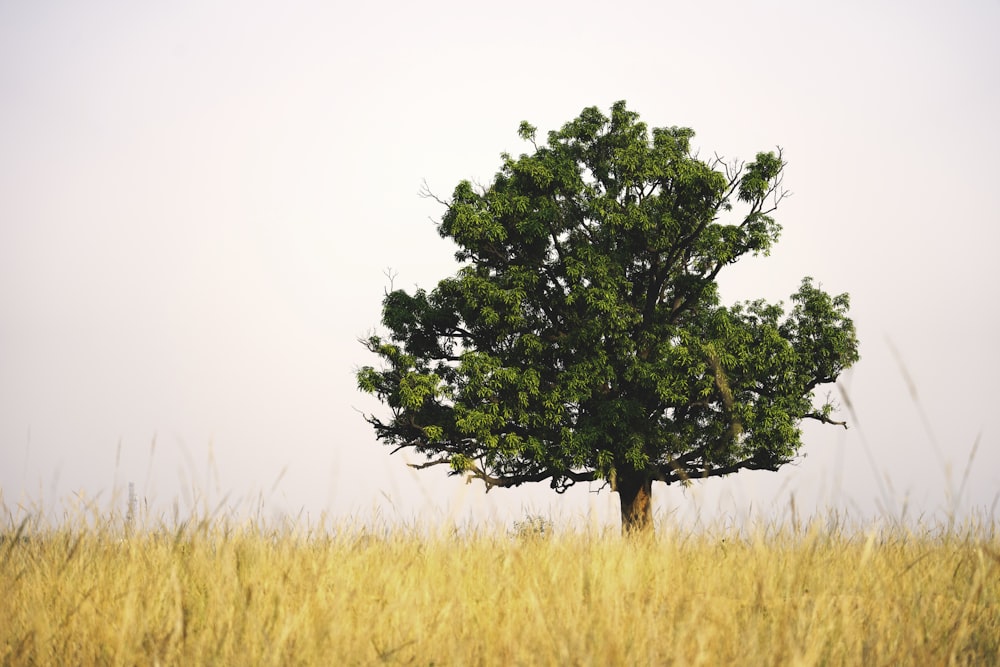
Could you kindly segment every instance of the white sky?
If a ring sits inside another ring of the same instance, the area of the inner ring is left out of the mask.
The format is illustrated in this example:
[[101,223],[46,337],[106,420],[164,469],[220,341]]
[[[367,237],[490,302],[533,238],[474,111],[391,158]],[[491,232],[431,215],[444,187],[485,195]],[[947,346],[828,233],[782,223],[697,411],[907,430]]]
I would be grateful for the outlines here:
[[453,247],[434,230],[440,207],[417,196],[423,178],[443,197],[464,177],[487,183],[500,164],[499,152],[528,150],[515,136],[521,119],[547,133],[589,107],[626,99],[650,126],[691,126],[704,153],[746,158],[780,144],[789,162],[785,183],[794,193],[777,214],[786,231],[771,258],[746,260],[721,281],[724,299],[786,298],[808,274],[832,292],[849,291],[863,360],[842,379],[858,418],[850,430],[806,424],[806,459],[777,473],[745,473],[683,489],[654,486],[657,512],[704,520],[786,516],[792,496],[803,515],[834,506],[855,516],[989,513],[1000,491],[998,248],[1000,241],[1000,4],[995,0],[941,2],[513,2],[480,4],[430,0],[421,3],[103,2],[0,2],[0,488],[8,517],[39,508],[58,516],[61,501],[121,507],[130,480],[155,512],[217,506],[259,509],[264,516],[424,518],[511,522],[531,512],[615,522],[618,496],[581,487],[560,498],[545,485],[484,493],[436,470],[415,472],[377,443],[358,411],[381,408],[356,390],[353,370],[373,360],[356,341],[378,323],[387,266],[397,273],[396,286],[429,288],[454,270]]

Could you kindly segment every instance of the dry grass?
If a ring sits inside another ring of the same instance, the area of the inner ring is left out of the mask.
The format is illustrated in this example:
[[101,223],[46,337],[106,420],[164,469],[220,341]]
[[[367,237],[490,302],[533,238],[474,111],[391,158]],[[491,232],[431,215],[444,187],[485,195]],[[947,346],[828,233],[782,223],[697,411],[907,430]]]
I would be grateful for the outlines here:
[[773,529],[748,536],[729,531],[692,534],[666,530],[654,539],[626,540],[614,534],[553,533],[514,537],[502,531],[429,535],[413,530],[270,530],[205,521],[171,530],[146,531],[127,537],[103,528],[5,531],[0,551],[0,661],[4,664],[214,664],[257,665],[337,664],[556,665],[591,664],[719,665],[724,664],[923,665],[1000,664],[1000,540],[990,525],[949,532],[849,531],[820,521],[803,530]]

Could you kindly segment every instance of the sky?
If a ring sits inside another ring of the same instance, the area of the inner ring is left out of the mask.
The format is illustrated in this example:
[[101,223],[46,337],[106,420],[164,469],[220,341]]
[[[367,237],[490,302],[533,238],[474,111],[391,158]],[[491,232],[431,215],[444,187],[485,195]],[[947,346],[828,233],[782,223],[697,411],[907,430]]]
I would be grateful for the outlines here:
[[386,410],[356,389],[355,369],[376,361],[357,341],[377,328],[390,272],[397,288],[431,287],[455,271],[454,246],[435,232],[442,206],[419,195],[423,183],[445,199],[461,179],[490,182],[504,152],[526,152],[516,127],[527,119],[544,135],[589,108],[626,100],[649,126],[691,126],[701,152],[745,159],[780,145],[788,162],[784,184],[792,193],[775,215],[785,231],[770,257],[746,259],[719,276],[722,300],[787,299],[807,274],[832,293],[849,292],[862,360],[829,389],[850,429],[805,423],[803,458],[778,472],[747,472],[682,488],[654,484],[654,507],[659,520],[703,524],[841,513],[862,520],[997,517],[1000,479],[998,410],[1000,243],[1000,4],[995,0],[940,2],[623,2],[391,3],[288,2],[0,2],[0,498],[6,524],[36,513],[52,519],[123,509],[130,482],[150,517],[216,513],[279,520],[510,523],[534,514],[607,526],[617,522],[617,496],[595,484],[557,495],[544,484],[488,493],[438,469],[413,471],[416,455],[388,454],[361,415]]

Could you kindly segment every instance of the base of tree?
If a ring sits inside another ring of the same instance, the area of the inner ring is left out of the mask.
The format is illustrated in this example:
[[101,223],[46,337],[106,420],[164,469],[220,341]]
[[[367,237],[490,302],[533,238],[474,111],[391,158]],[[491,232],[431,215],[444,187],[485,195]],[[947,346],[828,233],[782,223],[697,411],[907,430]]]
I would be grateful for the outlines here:
[[618,477],[616,487],[620,497],[621,509],[622,530],[623,534],[645,533],[653,529],[651,487],[652,489],[652,481],[649,477],[637,475]]

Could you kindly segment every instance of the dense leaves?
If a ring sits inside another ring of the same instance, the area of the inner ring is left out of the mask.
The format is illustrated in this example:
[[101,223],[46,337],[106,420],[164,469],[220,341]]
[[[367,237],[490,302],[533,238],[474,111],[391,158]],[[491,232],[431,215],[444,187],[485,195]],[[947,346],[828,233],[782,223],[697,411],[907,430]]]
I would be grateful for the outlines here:
[[720,270],[746,255],[767,254],[781,232],[772,215],[781,199],[782,153],[760,153],[748,164],[701,160],[691,152],[692,130],[678,127],[649,129],[620,101],[608,116],[591,107],[538,145],[535,128],[522,122],[519,133],[534,149],[516,158],[504,153],[502,167],[489,188],[477,189],[465,181],[456,186],[438,230],[457,244],[460,269],[430,292],[393,290],[384,299],[383,320],[387,334],[370,336],[365,343],[383,362],[358,371],[359,388],[375,395],[391,409],[391,419],[368,418],[381,441],[397,447],[411,447],[429,456],[426,465],[444,464],[496,487],[546,480],[559,491],[578,481],[606,479],[618,490],[625,478],[631,486],[727,474],[742,469],[775,469],[794,458],[801,444],[800,422],[807,418],[833,423],[831,404],[815,405],[814,391],[859,359],[847,295],[829,296],[806,277],[792,299],[791,310],[761,301],[723,306],[715,282]]

